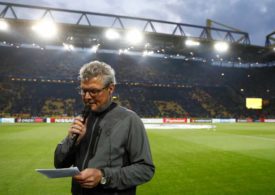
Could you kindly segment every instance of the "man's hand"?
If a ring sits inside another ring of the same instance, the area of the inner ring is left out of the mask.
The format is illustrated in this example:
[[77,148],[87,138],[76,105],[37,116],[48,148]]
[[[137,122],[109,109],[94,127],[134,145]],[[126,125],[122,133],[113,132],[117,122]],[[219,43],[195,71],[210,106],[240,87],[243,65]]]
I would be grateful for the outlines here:
[[90,168],[88,168],[82,171],[77,175],[73,177],[74,180],[80,183],[80,185],[84,188],[93,188],[97,186],[100,182],[102,177],[102,172],[98,169]]
[[76,117],[74,120],[74,121],[68,131],[68,133],[70,137],[74,134],[77,134],[78,136],[77,143],[79,143],[81,139],[82,139],[86,132],[86,126],[87,125],[83,124],[83,118],[79,117]]

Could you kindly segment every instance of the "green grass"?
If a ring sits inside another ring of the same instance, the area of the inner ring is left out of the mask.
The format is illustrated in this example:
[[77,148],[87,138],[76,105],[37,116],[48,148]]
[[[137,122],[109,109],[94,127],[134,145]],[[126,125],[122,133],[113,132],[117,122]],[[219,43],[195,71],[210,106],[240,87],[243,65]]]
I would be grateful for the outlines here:
[[[251,124],[217,124],[215,130],[152,130],[148,131],[153,157],[156,167],[156,172],[154,177],[149,183],[142,185],[138,188],[138,195],[171,194],[260,194],[275,194],[275,124],[269,124],[259,123]],[[0,194],[56,194],[60,195],[65,194],[70,194],[70,178],[56,179],[49,179],[42,175],[35,172],[35,168],[53,168],[53,155],[56,144],[66,135],[69,124],[0,124]]]

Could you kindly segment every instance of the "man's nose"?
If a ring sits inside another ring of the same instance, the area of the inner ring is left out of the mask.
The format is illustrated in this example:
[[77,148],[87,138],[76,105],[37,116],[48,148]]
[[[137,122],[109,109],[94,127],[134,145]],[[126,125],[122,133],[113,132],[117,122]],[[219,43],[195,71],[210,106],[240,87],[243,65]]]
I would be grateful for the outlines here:
[[86,99],[92,98],[92,97],[89,92],[86,92],[84,96],[85,100]]

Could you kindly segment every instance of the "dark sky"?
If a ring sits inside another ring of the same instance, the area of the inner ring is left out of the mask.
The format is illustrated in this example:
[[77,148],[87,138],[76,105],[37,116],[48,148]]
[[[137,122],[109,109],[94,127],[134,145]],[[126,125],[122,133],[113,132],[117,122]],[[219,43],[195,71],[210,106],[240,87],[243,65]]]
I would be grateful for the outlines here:
[[[97,12],[146,18],[163,20],[168,21],[200,25],[204,26],[208,18],[218,22],[249,33],[250,36],[251,44],[264,46],[266,35],[274,31],[275,31],[275,0],[77,0],[79,1],[73,0],[0,0],[0,1],[5,2],[44,6],[93,12]],[[216,25],[215,25],[215,27],[221,27]]]

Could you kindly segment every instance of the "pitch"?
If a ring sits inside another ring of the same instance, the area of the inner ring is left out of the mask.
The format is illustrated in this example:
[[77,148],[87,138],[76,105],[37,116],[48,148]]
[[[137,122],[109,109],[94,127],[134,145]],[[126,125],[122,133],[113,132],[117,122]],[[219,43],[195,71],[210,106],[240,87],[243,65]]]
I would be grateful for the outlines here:
[[[261,123],[237,123],[235,124],[215,124],[216,129],[192,129],[183,131],[179,129],[165,130],[148,130],[148,134],[150,141],[153,157],[156,167],[156,172],[152,181],[139,187],[137,195],[148,195],[161,194],[159,195],[176,194],[275,194],[275,187],[274,183],[275,179],[275,124]],[[56,194],[60,195],[70,194],[70,178],[62,179],[49,179],[34,171],[38,168],[53,168],[53,155],[56,144],[66,135],[69,124],[0,124],[0,165],[1,169],[0,176],[0,194]]]

